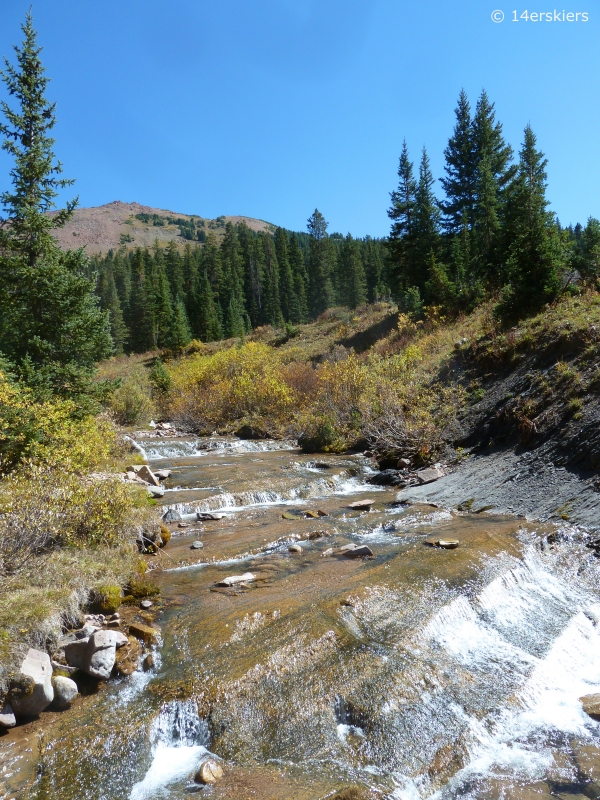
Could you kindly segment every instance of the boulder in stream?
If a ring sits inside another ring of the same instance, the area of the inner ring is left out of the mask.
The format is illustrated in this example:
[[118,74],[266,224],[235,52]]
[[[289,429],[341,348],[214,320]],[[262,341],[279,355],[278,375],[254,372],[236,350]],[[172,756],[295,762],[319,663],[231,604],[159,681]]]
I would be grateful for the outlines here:
[[291,553],[302,553],[303,549],[300,545],[296,544],[293,544],[288,547],[288,551]]
[[76,683],[71,679],[60,675],[52,678],[52,683],[54,690],[54,696],[53,707],[59,710],[64,710],[68,709],[78,693],[78,688]]
[[160,487],[160,482],[156,475],[151,471],[147,465],[143,465],[137,472],[137,476],[149,484],[156,487]]
[[369,511],[372,505],[374,505],[376,501],[372,499],[364,499],[348,504],[348,508],[355,510],[364,510]]
[[30,648],[20,668],[20,672],[13,681],[10,694],[12,710],[17,718],[21,717],[36,716],[49,706],[54,698],[54,690],[52,684],[52,666],[49,654]]
[[104,680],[109,678],[115,663],[117,646],[127,643],[127,639],[121,632],[110,630],[99,630],[91,636],[84,656],[82,670],[92,677]]
[[195,540],[190,546],[190,549],[195,550],[202,549],[203,547],[203,542],[199,540]]
[[351,543],[340,548],[336,553],[350,558],[369,557],[373,556],[373,551],[367,545],[363,545]]
[[162,516],[162,522],[178,522],[182,520],[182,517],[180,513],[174,509],[169,508]]
[[171,475],[172,471],[168,469],[159,469],[154,472],[154,475],[160,480],[164,480],[168,479]]
[[220,764],[215,759],[206,759],[201,765],[197,772],[196,772],[194,780],[198,783],[203,784],[215,784],[223,775],[223,770]]

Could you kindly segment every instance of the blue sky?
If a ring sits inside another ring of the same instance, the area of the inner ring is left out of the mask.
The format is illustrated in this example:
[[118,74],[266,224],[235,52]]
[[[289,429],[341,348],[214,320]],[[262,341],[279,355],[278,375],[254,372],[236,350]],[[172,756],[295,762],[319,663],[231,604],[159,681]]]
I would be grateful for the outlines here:
[[[301,231],[316,206],[330,223],[330,231],[379,236],[388,233],[389,192],[394,189],[402,140],[405,136],[414,161],[426,144],[436,179],[443,175],[443,151],[452,130],[456,100],[463,86],[474,104],[483,86],[494,102],[508,140],[517,151],[525,124],[530,122],[549,161],[549,198],[563,223],[585,221],[589,215],[600,216],[600,117],[599,0],[567,0],[558,10],[589,13],[588,23],[512,21],[513,11],[555,11],[545,0],[516,5],[514,0],[315,0],[113,0],[33,0],[33,13],[50,82],[48,96],[57,101],[56,151],[84,206],[99,205],[116,199],[210,217],[237,213],[265,219]],[[2,0],[0,7],[0,55],[12,56],[11,45],[23,38],[19,27],[31,0]],[[0,155],[0,189],[7,185],[10,164],[5,154]],[[505,21],[497,24],[490,19],[493,10],[504,10]]]

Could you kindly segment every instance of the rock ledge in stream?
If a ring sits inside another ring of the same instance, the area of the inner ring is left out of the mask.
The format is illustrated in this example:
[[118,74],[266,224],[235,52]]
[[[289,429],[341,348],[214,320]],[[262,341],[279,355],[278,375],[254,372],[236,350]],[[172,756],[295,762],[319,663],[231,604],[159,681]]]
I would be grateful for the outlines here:
[[579,698],[583,706],[583,710],[594,720],[600,720],[600,693],[586,695]]

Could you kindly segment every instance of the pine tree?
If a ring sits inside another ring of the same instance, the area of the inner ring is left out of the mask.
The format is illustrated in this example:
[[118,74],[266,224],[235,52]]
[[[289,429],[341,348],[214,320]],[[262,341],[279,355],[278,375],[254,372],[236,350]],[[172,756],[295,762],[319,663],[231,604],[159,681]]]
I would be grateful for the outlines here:
[[222,331],[213,292],[205,272],[202,272],[197,278],[197,285],[194,293],[195,299],[195,315],[193,321],[193,332],[201,341],[206,342],[219,340],[222,336]]
[[108,311],[109,315],[111,336],[114,344],[114,351],[116,355],[122,355],[128,338],[128,333],[117,291],[112,268],[111,267],[103,269],[99,275],[97,292],[100,299],[101,308]]
[[446,177],[439,179],[446,194],[446,199],[442,204],[445,231],[457,233],[461,230],[465,216],[469,230],[472,228],[475,206],[476,183],[474,149],[475,149],[470,105],[464,88],[460,94],[457,107],[455,111],[456,121],[453,133],[444,152]]
[[583,278],[588,282],[592,282],[596,280],[600,277],[600,221],[590,216],[584,229],[579,226],[580,230],[574,237],[576,241],[575,254],[573,261],[574,268],[578,270]]
[[296,292],[292,270],[290,263],[288,251],[289,246],[288,235],[284,228],[279,227],[275,232],[274,237],[274,242],[277,261],[279,268],[279,289],[280,305],[283,317],[286,321],[296,323],[301,321],[300,305],[298,296]]
[[412,256],[412,248],[415,230],[415,211],[417,184],[414,178],[414,165],[410,160],[406,140],[404,140],[399,163],[398,173],[399,181],[397,190],[391,193],[392,206],[387,211],[389,218],[393,220],[388,241],[388,248],[390,256],[390,277],[394,294],[398,297],[411,279],[410,274],[410,263]]
[[536,310],[556,296],[560,287],[560,275],[564,265],[564,254],[558,230],[552,214],[547,210],[548,202],[546,198],[547,177],[546,170],[547,161],[542,152],[536,149],[536,138],[529,124],[525,129],[524,141],[520,154],[518,173],[509,195],[505,233],[507,240],[508,259],[506,267],[508,282],[497,312],[505,316],[519,316]]
[[165,264],[166,272],[170,287],[172,297],[183,296],[184,290],[184,283],[183,264],[175,241],[171,241],[167,246],[165,254]]
[[308,264],[309,290],[308,294],[309,308],[311,314],[316,317],[326,309],[335,306],[335,295],[333,281],[336,270],[336,251],[331,246],[327,232],[328,223],[317,208],[306,223],[310,235]]
[[238,297],[232,292],[227,309],[225,320],[225,329],[224,333],[226,338],[243,338],[246,332],[245,327],[243,310]]
[[258,238],[264,257],[264,265],[262,274],[263,318],[263,323],[272,325],[275,327],[282,326],[283,318],[281,310],[279,292],[279,268],[272,236],[262,231]]
[[291,318],[292,323],[302,323],[307,322],[309,317],[308,304],[308,276],[304,256],[299,245],[298,236],[293,232],[289,239],[289,259],[293,277],[293,283],[296,295],[298,299],[298,319]]
[[174,304],[169,334],[167,342],[168,346],[173,350],[180,351],[190,343],[192,337],[184,303],[180,297],[177,297]]
[[0,72],[10,96],[16,99],[18,107],[12,110],[5,101],[0,105],[7,123],[0,123],[0,134],[5,137],[2,147],[15,161],[11,172],[12,190],[3,192],[0,197],[6,216],[0,223],[0,350],[14,364],[17,371],[43,394],[53,392],[78,398],[82,408],[96,392],[91,380],[96,362],[112,352],[108,312],[101,309],[94,291],[96,281],[83,250],[62,252],[52,234],[66,223],[77,204],[76,199],[67,203],[66,208],[49,218],[46,212],[52,209],[59,190],[71,185],[72,181],[61,178],[62,166],[56,159],[52,149],[55,140],[48,135],[55,124],[55,105],[46,101],[45,92],[48,81],[41,60],[31,14],[27,14],[26,21],[22,28],[25,37],[21,47],[15,47],[17,67],[5,60],[5,71]]
[[143,353],[153,348],[155,344],[154,324],[152,310],[152,299],[146,285],[146,278],[143,253],[139,247],[135,252],[133,263],[133,276],[128,317],[127,321],[130,334],[129,339],[129,348],[131,352]]
[[170,339],[173,321],[173,306],[169,282],[167,277],[165,261],[160,250],[155,247],[154,256],[146,251],[144,255],[146,280],[146,288],[152,311],[153,335],[153,347],[165,347]]
[[367,292],[365,272],[358,242],[348,233],[342,245],[340,256],[340,262],[341,268],[340,273],[342,277],[340,300],[351,309],[364,304],[367,298]]
[[253,328],[263,323],[263,285],[264,253],[256,237],[246,224],[242,223],[238,227],[238,235],[243,263],[243,286],[245,309]]
[[414,230],[414,244],[412,250],[412,258],[410,278],[408,285],[417,286],[423,295],[430,268],[432,254],[437,258],[440,242],[440,209],[433,190],[434,181],[426,148],[423,148],[419,171],[419,178],[415,195]]
[[380,241],[375,241],[368,235],[364,241],[362,248],[362,253],[367,285],[367,299],[369,303],[377,302],[383,298],[390,296],[390,290],[387,284],[381,245]]

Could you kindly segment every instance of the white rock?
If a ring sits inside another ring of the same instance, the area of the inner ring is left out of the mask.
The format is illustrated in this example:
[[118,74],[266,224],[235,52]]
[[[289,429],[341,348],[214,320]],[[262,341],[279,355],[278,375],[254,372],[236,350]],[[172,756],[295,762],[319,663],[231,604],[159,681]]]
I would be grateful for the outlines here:
[[54,700],[54,691],[52,685],[52,667],[50,658],[48,654],[31,648],[21,665],[20,673],[32,678],[34,682],[34,687],[31,693],[13,700],[11,704],[16,717],[36,716],[48,706]]
[[2,709],[0,709],[0,728],[10,728],[16,726],[16,718],[12,708],[10,704],[6,703]]
[[239,583],[247,582],[255,580],[255,576],[249,572],[242,575],[232,576],[226,578],[216,584],[218,586],[232,586]]
[[76,683],[69,678],[62,676],[55,676],[52,681],[54,692],[54,707],[59,710],[64,710],[70,707],[72,702],[78,694],[78,688]]
[[79,639],[64,646],[65,659],[70,668],[84,669],[85,659],[89,641],[89,637],[87,638]]
[[154,472],[155,476],[161,480],[164,480],[170,477],[172,473],[171,470],[167,469],[161,469]]
[[149,495],[154,498],[160,498],[164,496],[165,492],[164,488],[160,486],[156,486],[148,485],[147,490]]

